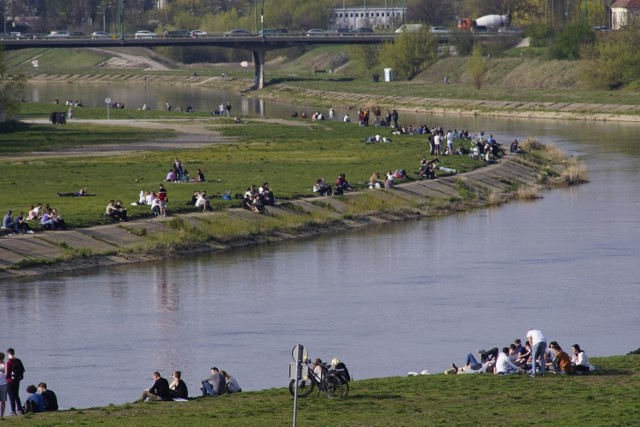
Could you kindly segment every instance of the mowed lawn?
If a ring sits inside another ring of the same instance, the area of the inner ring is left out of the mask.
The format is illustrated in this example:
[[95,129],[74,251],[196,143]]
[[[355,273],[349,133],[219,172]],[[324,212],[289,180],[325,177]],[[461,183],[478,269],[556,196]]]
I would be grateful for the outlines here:
[[[351,382],[350,393],[345,399],[332,399],[314,394],[304,399],[299,399],[297,426],[461,426],[637,426],[640,415],[638,400],[640,385],[640,355],[590,358],[600,370],[592,374],[573,376],[547,375],[535,378],[524,375],[501,376],[493,375],[429,375],[414,377],[392,377]],[[12,425],[41,426],[79,425],[86,426],[281,426],[292,425],[293,399],[285,387],[257,392],[246,392],[214,398],[200,398],[186,402],[163,402],[122,405],[83,410],[75,410],[7,418]]]

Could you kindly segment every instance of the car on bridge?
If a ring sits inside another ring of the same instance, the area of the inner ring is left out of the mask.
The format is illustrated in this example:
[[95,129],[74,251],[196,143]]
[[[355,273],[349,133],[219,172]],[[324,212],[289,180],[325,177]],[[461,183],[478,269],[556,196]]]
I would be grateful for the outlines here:
[[112,35],[110,33],[102,31],[96,31],[91,34],[91,39],[111,39],[112,37]]
[[208,35],[208,33],[206,31],[202,30],[192,30],[190,33],[191,37],[195,38],[200,37],[207,37]]
[[174,30],[170,31],[165,31],[164,33],[164,37],[171,38],[184,38],[191,37],[191,33],[189,31],[185,30]]
[[360,34],[370,34],[374,33],[373,29],[369,27],[361,27],[357,29],[356,28],[355,33]]
[[270,29],[265,29],[260,31],[258,35],[265,36],[278,36],[285,35],[289,33],[287,29],[283,28],[274,28]]
[[322,29],[314,28],[316,29],[310,29],[306,32],[306,36],[324,36],[327,34],[326,30]]
[[434,34],[449,34],[449,30],[445,27],[439,26],[433,26],[430,28],[430,32]]
[[224,33],[223,36],[228,37],[229,37],[250,36],[251,34],[248,30],[242,29],[234,29]]
[[136,39],[151,39],[156,38],[156,34],[150,31],[146,30],[140,30],[135,32],[134,37]]
[[71,36],[71,34],[67,31],[51,31],[47,38],[70,38]]

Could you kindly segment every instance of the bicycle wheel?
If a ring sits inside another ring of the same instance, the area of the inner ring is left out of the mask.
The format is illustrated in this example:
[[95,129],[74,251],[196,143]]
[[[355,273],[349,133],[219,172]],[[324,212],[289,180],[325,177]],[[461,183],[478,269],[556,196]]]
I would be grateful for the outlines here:
[[[310,379],[304,380],[300,379],[302,380],[298,380],[298,397],[304,398],[310,395],[314,391],[315,383]],[[289,390],[292,396],[295,396],[295,380],[291,380],[289,386]]]
[[343,396],[343,388],[342,383],[338,377],[334,375],[326,375],[323,381],[323,390],[326,395],[330,398],[339,398]]

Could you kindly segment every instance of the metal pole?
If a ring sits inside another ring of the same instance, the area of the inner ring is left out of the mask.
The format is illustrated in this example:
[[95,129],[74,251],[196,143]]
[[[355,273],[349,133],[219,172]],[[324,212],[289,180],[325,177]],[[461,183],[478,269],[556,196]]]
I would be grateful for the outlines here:
[[261,0],[261,20],[260,18],[261,24],[261,30],[264,38],[264,0]]

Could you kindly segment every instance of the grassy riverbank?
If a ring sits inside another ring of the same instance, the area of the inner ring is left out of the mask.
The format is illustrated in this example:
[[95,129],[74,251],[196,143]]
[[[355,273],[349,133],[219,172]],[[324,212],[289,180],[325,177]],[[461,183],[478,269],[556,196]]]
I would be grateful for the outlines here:
[[[128,204],[137,200],[141,190],[155,191],[164,180],[174,158],[180,158],[194,178],[197,168],[204,172],[207,183],[164,183],[169,192],[171,213],[192,212],[194,207],[185,206],[196,189],[212,195],[230,191],[232,195],[244,192],[247,186],[268,181],[280,201],[303,195],[312,195],[311,188],[317,177],[324,176],[332,184],[338,174],[344,172],[352,183],[361,188],[375,170],[383,173],[389,169],[406,169],[412,178],[427,147],[424,136],[394,136],[387,130],[328,121],[314,122],[307,120],[286,121],[246,120],[241,125],[221,118],[194,121],[198,116],[131,110],[122,117],[142,119],[155,118],[168,127],[184,127],[188,133],[200,127],[206,148],[180,148],[188,136],[169,129],[130,128],[122,125],[108,126],[116,120],[97,125],[71,122],[64,127],[45,124],[25,125],[15,132],[8,134],[9,144],[4,144],[0,152],[16,156],[7,158],[0,184],[5,189],[3,209],[11,209],[15,212],[28,211],[30,204],[49,203],[60,210],[69,224],[75,227],[83,227],[106,222],[102,212],[110,199],[121,199]],[[464,156],[442,157],[443,165],[465,173],[484,164]],[[127,145],[137,139],[165,139],[165,149],[160,151],[127,150]],[[103,108],[77,108],[76,117],[90,119],[104,115]],[[380,132],[392,139],[390,144],[365,144],[362,139]],[[56,197],[57,193],[73,192],[86,186],[96,197]],[[148,207],[128,206],[131,218],[150,216]],[[217,208],[239,206],[238,200],[228,202],[219,198],[211,200]],[[102,155],[103,144],[115,144],[115,148]],[[47,156],[30,154],[42,150],[54,151]],[[170,117],[187,120],[183,122],[162,122]],[[37,113],[33,105],[31,117],[47,115]],[[224,138],[225,143],[214,144],[215,138]]]
[[[437,375],[384,378],[352,382],[350,395],[343,399],[333,400],[315,395],[299,401],[298,426],[419,426],[428,425],[467,426],[488,425],[503,426],[517,424],[527,425],[634,426],[640,418],[640,409],[637,404],[637,393],[640,386],[640,355],[590,358],[601,369],[594,374],[575,376],[558,376],[549,374],[544,377],[479,375]],[[10,418],[11,424],[29,426],[59,426],[73,424],[88,426],[188,425],[193,426],[223,425],[228,426],[279,426],[291,424],[293,399],[287,389],[279,388],[256,392],[248,392],[216,398],[202,398],[187,402],[170,402],[120,405],[93,409],[64,411],[53,414],[41,414]]]

